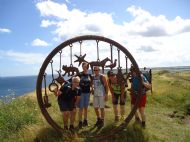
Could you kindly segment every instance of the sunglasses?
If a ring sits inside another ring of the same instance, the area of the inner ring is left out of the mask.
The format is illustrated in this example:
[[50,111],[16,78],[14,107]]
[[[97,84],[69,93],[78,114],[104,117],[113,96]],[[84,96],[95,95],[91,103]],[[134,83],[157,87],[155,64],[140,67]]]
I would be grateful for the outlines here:
[[96,70],[93,71],[100,71],[98,70],[94,69]]

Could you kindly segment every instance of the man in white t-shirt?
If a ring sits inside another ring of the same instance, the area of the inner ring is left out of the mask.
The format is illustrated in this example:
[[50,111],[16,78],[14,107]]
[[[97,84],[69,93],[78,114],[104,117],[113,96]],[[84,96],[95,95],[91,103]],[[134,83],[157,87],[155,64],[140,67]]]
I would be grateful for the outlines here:
[[93,70],[94,72],[93,80],[92,83],[94,95],[93,99],[93,103],[95,111],[97,117],[97,121],[95,125],[95,126],[99,127],[103,127],[104,123],[104,119],[105,113],[104,109],[105,105],[105,101],[109,100],[108,99],[108,86],[107,81],[104,75],[102,74],[100,74],[100,70],[98,66],[95,66]]

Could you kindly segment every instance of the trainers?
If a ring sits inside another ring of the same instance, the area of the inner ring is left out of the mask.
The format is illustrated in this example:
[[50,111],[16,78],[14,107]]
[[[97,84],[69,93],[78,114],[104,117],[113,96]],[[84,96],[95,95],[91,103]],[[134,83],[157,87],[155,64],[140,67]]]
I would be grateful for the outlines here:
[[141,121],[143,122],[140,124],[142,124],[142,128],[145,128],[146,126],[145,121]]
[[85,119],[83,122],[83,126],[88,126],[88,121]]
[[74,126],[72,125],[71,124],[69,129],[73,134],[74,132]]
[[80,122],[79,120],[78,128],[81,129],[83,125],[81,120]]
[[119,120],[119,116],[115,116],[115,122],[118,122]]

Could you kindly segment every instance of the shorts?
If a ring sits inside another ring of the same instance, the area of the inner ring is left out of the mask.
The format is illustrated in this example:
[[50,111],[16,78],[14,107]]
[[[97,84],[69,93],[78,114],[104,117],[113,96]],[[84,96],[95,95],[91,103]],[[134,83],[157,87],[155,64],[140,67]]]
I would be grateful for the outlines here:
[[81,93],[79,105],[78,103],[77,107],[81,109],[83,108],[87,108],[89,105],[90,93]]
[[94,108],[104,108],[105,106],[105,96],[94,96],[93,101]]
[[116,98],[112,101],[113,105],[118,105],[119,99],[120,97],[120,105],[125,105],[126,99],[126,93],[124,93],[124,102],[122,102],[121,98],[121,94],[115,94],[114,92],[114,97]]
[[[147,97],[145,93],[144,96],[143,94],[140,100],[140,102],[138,108],[145,107],[146,103],[146,99]],[[131,96],[131,104],[134,105],[135,105],[137,96],[134,96],[132,93]]]
[[65,111],[74,111],[72,110],[76,108],[74,101],[75,100],[72,100],[66,101],[60,98],[58,98],[58,103],[60,110],[60,111],[64,112]]

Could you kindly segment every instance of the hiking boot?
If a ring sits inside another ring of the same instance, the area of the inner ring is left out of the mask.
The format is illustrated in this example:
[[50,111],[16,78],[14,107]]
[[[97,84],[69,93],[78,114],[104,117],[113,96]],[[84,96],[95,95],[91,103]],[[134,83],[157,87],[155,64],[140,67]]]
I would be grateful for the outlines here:
[[142,128],[146,128],[146,124],[145,121],[141,121],[143,122],[140,124],[142,124]]
[[119,120],[119,116],[115,116],[115,122],[118,122]]
[[64,126],[64,130],[68,130],[68,126]]
[[79,121],[78,128],[81,129],[83,125],[82,121]]
[[70,125],[69,131],[70,130],[73,134],[75,130],[73,125]]
[[83,126],[88,126],[88,121],[85,119],[83,122]]
[[95,126],[99,126],[100,122],[101,124],[101,119],[99,117],[96,122]]
[[99,123],[97,127],[100,128],[102,128],[104,125],[104,119],[100,119]]

